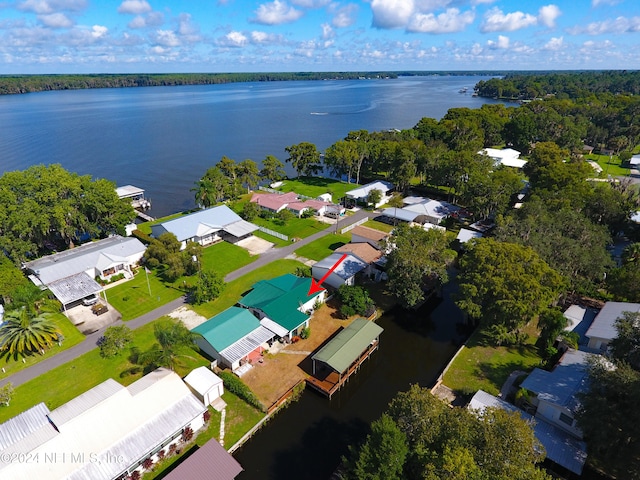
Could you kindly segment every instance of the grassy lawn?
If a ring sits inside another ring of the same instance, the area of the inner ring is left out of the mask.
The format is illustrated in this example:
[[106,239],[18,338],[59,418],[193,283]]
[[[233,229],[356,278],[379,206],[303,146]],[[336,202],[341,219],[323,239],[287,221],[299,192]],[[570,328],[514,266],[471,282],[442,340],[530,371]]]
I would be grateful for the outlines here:
[[255,236],[263,239],[268,241],[272,243],[277,247],[282,247],[290,244],[291,243],[290,239],[289,241],[283,240],[268,234],[261,231],[255,231],[254,234]]
[[134,278],[128,281],[115,286],[106,290],[107,301],[122,314],[122,320],[127,321],[149,312],[183,295],[184,291],[178,289],[172,286],[168,286],[161,281],[155,273],[145,274],[144,268],[140,268]]
[[341,198],[345,196],[345,192],[352,190],[360,186],[351,182],[351,184],[344,182],[332,179],[317,177],[301,177],[298,179],[290,179],[284,180],[283,185],[277,189],[284,192],[294,191],[299,194],[314,198],[325,193],[331,193],[333,201],[337,203]]
[[227,284],[223,293],[217,300],[200,305],[195,305],[190,308],[206,318],[210,318],[235,304],[243,294],[249,290],[253,284],[260,280],[264,279],[273,278],[288,273],[294,273],[297,267],[303,266],[303,264],[294,260],[278,260],[253,271]]
[[611,157],[604,155],[590,154],[585,156],[585,159],[595,161],[603,169],[602,176],[606,178],[606,175],[619,176],[626,176],[630,174],[629,169],[621,166],[621,161],[618,156],[615,155]]
[[328,235],[317,240],[296,250],[295,253],[300,256],[310,259],[318,261],[330,255],[336,249],[343,245],[349,243],[351,238],[350,234],[343,235],[337,234],[339,235],[331,234],[333,235]]
[[374,219],[375,220],[369,220],[362,225],[364,226],[381,231],[389,233],[390,232],[394,229],[394,226],[383,222],[378,221]]
[[256,409],[229,392],[225,392],[222,397],[227,404],[227,416],[225,422],[225,431],[224,446],[227,450],[238,441],[254,426],[266,415],[264,413]]
[[257,225],[265,227],[288,236],[290,239],[294,237],[304,238],[321,231],[329,227],[329,225],[318,221],[313,218],[293,218],[284,225],[280,225],[271,220],[261,218],[257,218],[251,222]]
[[83,341],[85,337],[62,313],[54,315],[53,320],[62,332],[64,339],[61,346],[54,344],[50,349],[46,350],[44,355],[37,354],[31,355],[25,358],[24,363],[21,358],[16,360],[12,357],[3,357],[0,361],[0,366],[4,371],[0,370],[0,379],[4,378],[41,361],[46,359]]
[[444,377],[444,384],[451,389],[464,392],[474,392],[480,389],[496,396],[510,374],[516,370],[530,371],[535,367],[540,366],[541,359],[534,344],[538,335],[530,333],[530,340],[523,347],[503,347],[485,346],[481,335],[477,329],[472,335],[461,353],[457,356]]
[[[15,388],[14,396],[9,407],[0,407],[0,423],[43,401],[52,410],[67,402],[109,378],[113,378],[126,386],[132,383],[141,377],[143,372],[131,373],[129,370],[137,366],[129,360],[132,350],[128,348],[118,356],[107,359],[100,356],[99,349],[95,349],[79,357],[75,360],[54,369],[26,383]],[[204,365],[208,366],[210,361],[191,349],[187,348],[181,353],[193,358],[184,357],[180,360],[184,363],[176,368],[181,377],[185,375],[195,367]],[[146,350],[156,342],[153,333],[153,322],[133,331],[133,346],[140,350]]]

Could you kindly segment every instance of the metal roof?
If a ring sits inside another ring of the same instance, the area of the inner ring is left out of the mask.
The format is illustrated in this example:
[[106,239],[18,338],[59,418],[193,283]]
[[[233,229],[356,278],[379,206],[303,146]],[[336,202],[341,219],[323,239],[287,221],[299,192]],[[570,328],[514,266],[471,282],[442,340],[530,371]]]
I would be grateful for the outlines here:
[[184,381],[197,392],[203,395],[219,384],[223,383],[222,379],[215,374],[215,373],[205,366],[194,368],[188,375],[184,377]]
[[84,244],[77,247],[32,261],[25,264],[25,268],[34,273],[43,284],[47,285],[52,282],[85,271],[96,268],[101,261],[103,266],[107,265],[102,255],[112,256],[119,259],[143,254],[146,248],[138,239],[130,237],[113,236],[108,238]]
[[430,199],[424,200],[424,202],[413,204],[403,208],[403,210],[414,212],[420,215],[425,215],[433,218],[442,219],[454,212],[460,210],[460,208],[447,202]]
[[239,463],[214,439],[212,439],[199,448],[175,468],[168,474],[164,476],[164,480],[233,480],[243,469]]
[[57,299],[64,305],[81,299],[93,294],[98,294],[102,291],[102,287],[92,278],[86,272],[83,272],[49,283],[48,287]]
[[[367,268],[368,264],[356,256],[347,253],[347,257],[338,265],[332,273],[345,280],[350,278]],[[328,270],[334,266],[342,257],[343,253],[334,253],[313,265],[312,270],[322,269],[322,275],[319,273],[315,274],[314,277],[322,277],[324,274],[324,270]]]
[[201,334],[207,342],[209,342],[217,352],[221,352],[228,347],[260,327],[260,321],[248,310],[243,308],[232,306],[200,325],[191,330],[194,332]]
[[410,222],[414,221],[420,214],[412,211],[407,210],[403,208],[386,208],[382,211],[382,215],[386,216],[390,218],[395,218],[403,221]]
[[289,332],[288,330],[269,318],[265,317],[260,320],[260,324],[274,333],[277,337],[285,337]]
[[312,357],[312,360],[325,363],[335,370],[340,373],[344,372],[366,349],[382,333],[383,328],[371,321],[361,318],[357,318],[348,326],[340,332]]
[[144,194],[145,190],[135,186],[131,185],[127,185],[119,187],[115,189],[117,194],[121,199],[135,196]]
[[617,336],[617,332],[615,326],[616,319],[622,317],[624,312],[640,313],[640,303],[612,302],[606,302],[604,306],[595,318],[593,322],[587,331],[586,336],[590,338],[599,338],[607,340],[611,340]]
[[244,220],[240,220],[224,227],[224,231],[236,237],[243,237],[252,233],[259,229],[259,227],[251,223]]
[[456,239],[462,243],[466,243],[471,240],[475,238],[480,238],[484,235],[482,233],[463,228],[461,228],[456,238]]
[[84,412],[93,408],[110,397],[125,389],[125,387],[114,380],[110,378],[59,407],[52,412],[49,417],[58,428],[60,427]]
[[45,403],[39,403],[33,407],[6,421],[0,425],[0,451],[1,451],[27,437],[40,429],[44,426],[50,427],[47,416],[50,412]]
[[270,330],[260,325],[258,328],[254,330],[244,337],[235,342],[220,352],[220,355],[231,363],[233,363],[243,358],[255,350],[264,343],[274,338],[274,333]]
[[482,413],[486,407],[500,408],[505,410],[519,413],[524,420],[532,423],[535,436],[545,449],[547,458],[557,464],[579,475],[581,474],[587,457],[586,443],[576,439],[564,431],[540,419],[535,419],[530,415],[511,404],[486,392],[479,390],[469,403],[468,408]]
[[335,252],[342,253],[348,253],[369,264],[373,263],[379,259],[382,255],[382,253],[370,244],[365,242],[348,243],[336,249]]
[[380,190],[384,195],[395,187],[392,183],[385,181],[376,181],[362,186],[353,190],[348,191],[344,194],[348,197],[358,199],[362,199],[367,197],[371,191],[375,189]]
[[171,220],[157,224],[152,226],[152,232],[153,236],[157,237],[163,233],[168,232],[174,233],[179,241],[183,241],[221,230],[226,230],[226,226],[242,221],[242,218],[225,205],[220,205]]
[[588,374],[587,369],[587,361],[589,353],[571,349],[566,351],[555,368],[551,372],[537,368],[521,383],[522,387],[536,394],[538,398],[566,408],[570,411],[575,411],[578,405],[577,393],[585,391],[587,387]]

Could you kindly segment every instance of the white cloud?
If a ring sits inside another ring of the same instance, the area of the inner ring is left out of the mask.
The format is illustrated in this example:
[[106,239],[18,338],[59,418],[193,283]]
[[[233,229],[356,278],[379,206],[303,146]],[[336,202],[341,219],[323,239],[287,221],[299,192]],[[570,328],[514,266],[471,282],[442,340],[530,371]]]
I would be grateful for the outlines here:
[[232,31],[225,36],[226,41],[227,39],[226,45],[229,46],[242,47],[248,45],[248,39],[245,35],[238,31]]
[[430,33],[440,34],[458,32],[463,30],[474,21],[475,15],[473,11],[460,12],[457,8],[449,8],[443,13],[436,15],[431,13],[427,14],[416,14],[410,21],[407,30],[411,32]]
[[373,26],[379,28],[397,28],[404,27],[408,22],[414,12],[415,8],[414,0],[371,0],[371,6],[373,17]]
[[313,9],[317,8],[321,8],[328,5],[332,0],[291,0],[291,3],[301,7]]
[[633,33],[640,32],[640,16],[630,17],[618,17],[615,19],[591,23],[583,27],[581,26],[574,27],[568,31],[573,35],[583,34],[594,35],[610,34]]
[[548,50],[557,51],[562,49],[563,45],[563,37],[553,37],[544,45],[543,49]]
[[133,14],[137,15],[150,12],[152,8],[149,3],[145,0],[124,0],[118,8],[118,13],[129,14]]
[[134,29],[157,26],[163,25],[164,21],[164,14],[161,12],[157,12],[153,11],[145,15],[138,15],[133,18],[128,24],[129,28]]
[[269,34],[265,32],[259,31],[252,31],[251,34],[251,39],[254,43],[258,43],[258,44],[267,42],[269,38]]
[[38,20],[44,25],[51,28],[68,28],[74,25],[74,22],[63,13],[52,13],[50,14],[38,15]]
[[335,33],[331,25],[325,23],[321,25],[322,31],[322,37],[324,40],[331,39],[335,37]]
[[555,27],[555,21],[562,13],[557,5],[549,4],[551,5],[544,6],[539,9],[539,13],[538,18],[539,22],[546,26],[550,28]]
[[180,45],[180,40],[173,31],[169,30],[159,30],[161,29],[155,31],[155,42],[160,45],[166,47],[174,47]]
[[348,5],[338,8],[333,11],[334,17],[333,15],[332,23],[333,27],[338,28],[343,28],[348,27],[355,23],[358,10],[358,6],[355,4],[348,4]]
[[511,13],[504,14],[499,8],[494,7],[485,14],[484,21],[481,27],[481,32],[513,31],[528,27],[537,24],[537,18],[530,14],[526,14],[520,11]]
[[483,50],[480,44],[478,43],[474,43],[473,47],[472,45],[471,53],[474,55],[479,55],[481,54]]
[[592,5],[594,8],[598,7],[602,5],[615,5],[621,2],[623,0],[592,0]]
[[497,41],[488,40],[487,44],[490,48],[507,49],[509,48],[510,44],[510,40],[509,38],[505,36],[499,35]]
[[107,35],[109,29],[105,26],[97,25],[93,25],[91,35],[95,38],[101,38]]
[[128,24],[128,27],[132,29],[142,28],[146,27],[146,21],[145,17],[141,15],[138,15],[132,19]]
[[18,3],[17,7],[19,10],[32,12],[38,14],[49,14],[61,11],[79,11],[84,9],[87,5],[87,0],[25,0]]
[[262,24],[271,25],[277,25],[285,23],[290,23],[295,21],[302,17],[303,12],[288,5],[285,1],[275,0],[272,2],[260,5],[255,12],[256,16],[252,21]]

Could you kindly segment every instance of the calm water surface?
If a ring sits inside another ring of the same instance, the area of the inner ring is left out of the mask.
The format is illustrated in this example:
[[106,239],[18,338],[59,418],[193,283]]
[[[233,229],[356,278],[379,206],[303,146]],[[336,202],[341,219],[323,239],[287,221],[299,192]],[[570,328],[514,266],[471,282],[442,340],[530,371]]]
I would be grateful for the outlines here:
[[222,85],[132,88],[45,92],[22,95],[0,96],[0,172],[26,168],[35,164],[61,163],[69,171],[110,179],[119,185],[130,184],[145,188],[153,203],[152,215],[161,216],[194,206],[191,189],[198,178],[224,155],[238,161],[248,158],[260,162],[270,153],[284,161],[287,157],[284,147],[306,141],[313,143],[322,151],[352,130],[364,129],[370,131],[411,128],[423,117],[441,118],[451,107],[475,108],[492,101],[457,92],[464,86],[471,88],[479,81],[488,77],[455,77],[410,77],[386,80],[316,81],[238,83]]

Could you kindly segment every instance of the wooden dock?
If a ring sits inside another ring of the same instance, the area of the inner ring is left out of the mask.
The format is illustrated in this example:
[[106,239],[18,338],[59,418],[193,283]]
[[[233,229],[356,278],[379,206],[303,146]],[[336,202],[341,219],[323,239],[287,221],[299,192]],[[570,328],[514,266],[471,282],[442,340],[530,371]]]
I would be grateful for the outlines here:
[[145,213],[141,211],[136,209],[135,211],[137,216],[145,221],[155,221],[155,218],[150,216]]
[[359,370],[361,365],[378,349],[379,341],[375,341],[370,345],[346,371],[342,373],[326,368],[309,377],[306,379],[307,385],[331,399],[332,395],[338,391],[348,381],[351,376]]

